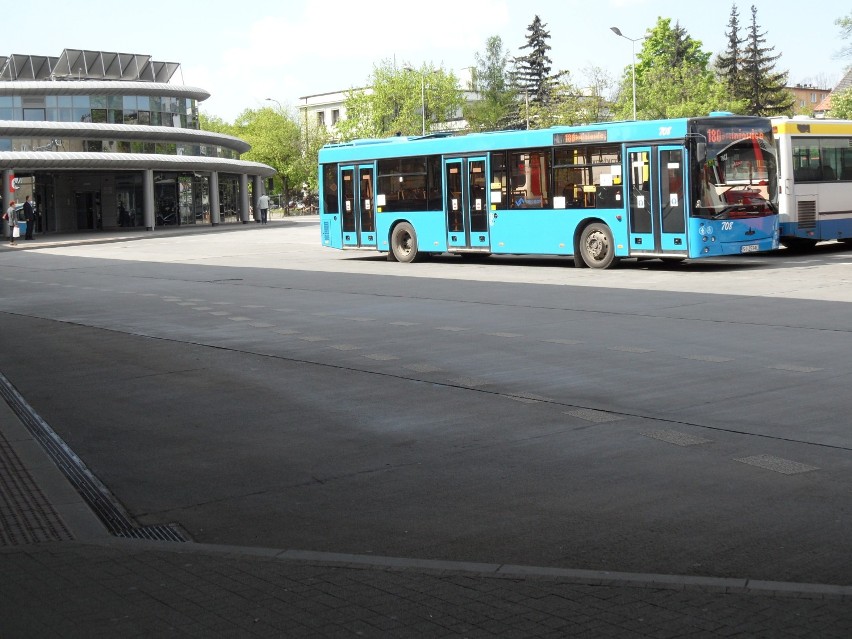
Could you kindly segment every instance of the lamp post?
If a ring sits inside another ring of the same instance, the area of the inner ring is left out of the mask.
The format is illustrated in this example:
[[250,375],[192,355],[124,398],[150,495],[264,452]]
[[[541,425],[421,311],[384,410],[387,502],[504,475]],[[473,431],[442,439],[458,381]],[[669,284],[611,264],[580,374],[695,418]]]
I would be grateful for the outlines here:
[[624,35],[618,27],[611,27],[611,31],[617,35],[631,41],[632,45],[632,81],[633,103],[633,120],[636,121],[636,84],[635,61],[635,42],[645,39],[644,37],[634,38],[630,38]]
[[272,98],[265,98],[265,101],[270,101],[275,103],[278,107],[279,112],[283,111],[282,105],[279,101]]

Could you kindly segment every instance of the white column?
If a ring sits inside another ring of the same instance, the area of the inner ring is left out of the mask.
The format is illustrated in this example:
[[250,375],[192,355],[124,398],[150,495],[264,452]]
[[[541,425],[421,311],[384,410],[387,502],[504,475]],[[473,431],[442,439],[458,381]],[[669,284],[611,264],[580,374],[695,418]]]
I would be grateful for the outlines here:
[[249,206],[248,177],[245,173],[240,176],[240,218],[244,225],[249,223]]
[[209,201],[211,220],[213,227],[221,223],[220,211],[219,184],[218,172],[213,171],[210,175],[209,186]]
[[261,176],[253,176],[253,184],[252,197],[254,214],[254,218],[257,223],[261,222],[259,203],[259,199],[262,193],[263,185]]
[[154,230],[155,224],[154,178],[153,175],[153,170],[149,169],[143,172],[143,207],[144,225],[146,230],[150,231]]

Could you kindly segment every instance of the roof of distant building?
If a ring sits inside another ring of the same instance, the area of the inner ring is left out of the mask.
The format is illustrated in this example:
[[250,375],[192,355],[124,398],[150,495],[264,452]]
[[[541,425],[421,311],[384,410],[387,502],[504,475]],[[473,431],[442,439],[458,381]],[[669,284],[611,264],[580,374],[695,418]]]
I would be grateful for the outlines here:
[[828,95],[819,103],[815,109],[815,113],[825,113],[829,111],[831,107],[831,95],[837,92],[838,93],[852,87],[852,67],[850,67],[840,81],[834,88],[830,94]]
[[180,68],[180,63],[155,61],[148,55],[75,49],[64,49],[58,57],[23,54],[13,54],[9,56],[0,56],[0,81],[122,80],[127,81],[168,83]]

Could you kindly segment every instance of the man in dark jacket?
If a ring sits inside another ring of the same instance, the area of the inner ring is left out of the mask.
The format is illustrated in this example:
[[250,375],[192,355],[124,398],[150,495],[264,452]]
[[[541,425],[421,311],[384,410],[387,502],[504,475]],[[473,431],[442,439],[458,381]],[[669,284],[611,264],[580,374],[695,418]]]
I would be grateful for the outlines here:
[[35,218],[34,209],[28,194],[25,199],[23,210],[26,223],[26,230],[25,239],[29,240],[33,240],[33,233],[35,225]]

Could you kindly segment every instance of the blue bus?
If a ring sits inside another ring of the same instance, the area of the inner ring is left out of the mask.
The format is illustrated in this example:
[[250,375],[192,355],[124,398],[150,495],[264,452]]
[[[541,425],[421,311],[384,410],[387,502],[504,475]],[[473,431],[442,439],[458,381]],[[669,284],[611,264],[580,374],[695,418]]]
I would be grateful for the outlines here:
[[468,255],[570,255],[577,267],[608,268],[623,258],[678,260],[766,251],[778,249],[777,170],[770,119],[723,113],[705,117],[650,121],[614,122],[538,130],[493,132],[462,135],[436,134],[360,140],[326,145],[319,152],[321,242],[334,249],[371,249],[386,253],[389,261],[410,262],[424,256],[446,253]]

